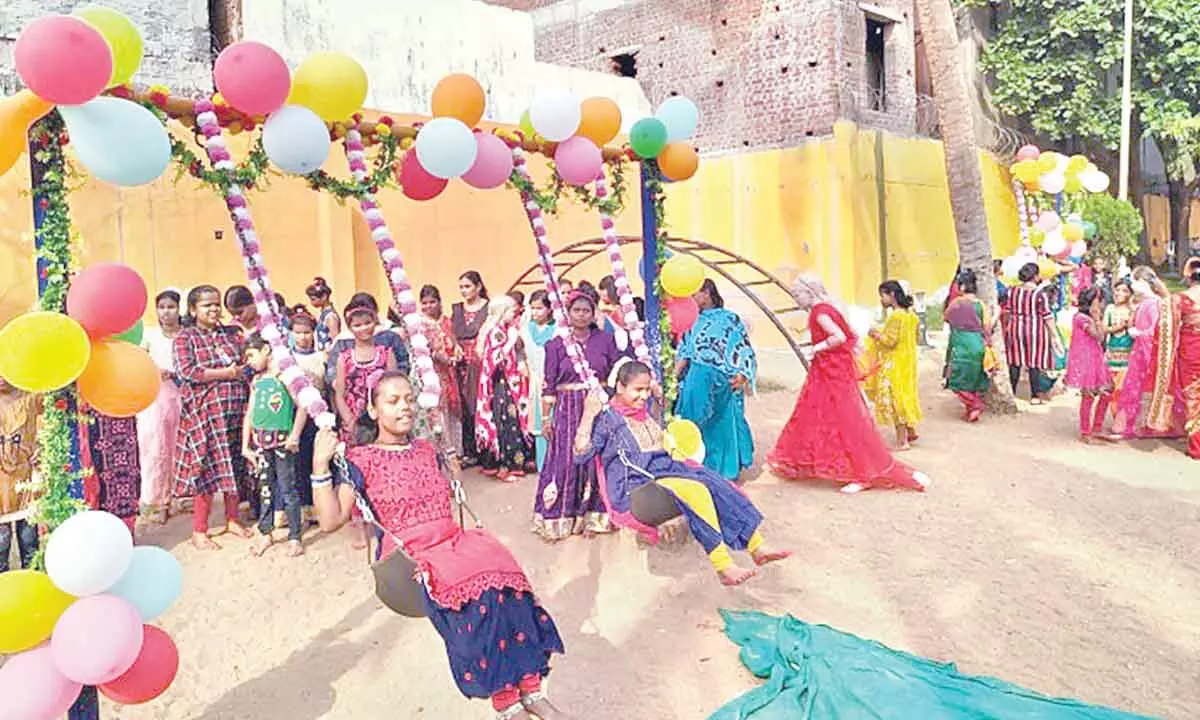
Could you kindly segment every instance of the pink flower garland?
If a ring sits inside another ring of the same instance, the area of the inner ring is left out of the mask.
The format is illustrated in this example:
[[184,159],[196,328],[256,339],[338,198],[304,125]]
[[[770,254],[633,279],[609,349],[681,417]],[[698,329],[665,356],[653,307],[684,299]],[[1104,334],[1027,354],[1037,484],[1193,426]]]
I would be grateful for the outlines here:
[[[615,224],[610,215],[601,210],[600,214],[602,233],[610,263],[625,327],[629,329],[629,337],[638,361],[650,365],[650,353],[645,341],[644,331],[640,326],[632,293],[621,254],[619,241],[615,229]],[[597,200],[602,202],[608,195],[606,179],[602,171],[594,182],[594,193]]]
[[[435,369],[428,339],[424,331],[424,324],[418,311],[417,300],[407,276],[401,254],[396,247],[374,193],[367,190],[358,195],[359,203],[369,227],[396,302],[402,314],[413,359],[413,366],[418,371],[421,387],[417,402],[423,409],[430,410],[438,406],[441,391],[439,378]],[[344,142],[344,147],[351,173],[356,182],[363,183],[369,175],[361,133],[355,128],[347,131]]]
[[[577,375],[593,390],[602,391],[601,384],[590,367],[580,345],[571,335],[566,310],[555,273],[551,251],[547,238],[547,233],[541,209],[528,193],[522,192],[521,195],[538,249],[539,264],[543,272],[546,289],[557,327],[557,335],[563,339],[567,354]],[[526,182],[532,182],[523,151],[518,145],[513,150],[514,171]]]
[[[258,325],[260,334],[271,345],[273,357],[280,371],[280,378],[295,399],[320,428],[332,428],[336,420],[318,390],[312,385],[292,354],[281,329],[281,323],[246,198],[241,188],[231,181],[226,187],[224,197],[235,228],[235,236],[238,242],[259,315]],[[230,181],[235,166],[225,143],[214,107],[210,101],[202,100],[195,103],[196,123],[205,136],[205,150],[214,170],[225,174]]]
[[1014,177],[1013,182],[1013,188],[1018,212],[1019,224],[1019,231],[1022,244],[1026,246],[1030,245],[1030,226],[1034,220],[1030,216],[1022,183]]

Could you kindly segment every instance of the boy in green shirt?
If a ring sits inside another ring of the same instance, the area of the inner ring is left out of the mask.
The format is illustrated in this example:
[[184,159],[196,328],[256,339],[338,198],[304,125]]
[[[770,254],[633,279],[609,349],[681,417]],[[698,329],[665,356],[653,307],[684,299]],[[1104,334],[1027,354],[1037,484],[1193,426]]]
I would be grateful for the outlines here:
[[299,441],[306,422],[306,413],[296,406],[287,388],[270,367],[271,347],[258,333],[253,333],[247,341],[245,353],[247,366],[256,373],[251,383],[251,394],[243,425],[243,455],[258,471],[261,505],[258,527],[261,536],[252,548],[253,554],[261,556],[272,545],[275,516],[281,505],[288,522],[288,556],[295,557],[304,554],[301,538],[303,528],[300,499],[296,483],[297,477]]

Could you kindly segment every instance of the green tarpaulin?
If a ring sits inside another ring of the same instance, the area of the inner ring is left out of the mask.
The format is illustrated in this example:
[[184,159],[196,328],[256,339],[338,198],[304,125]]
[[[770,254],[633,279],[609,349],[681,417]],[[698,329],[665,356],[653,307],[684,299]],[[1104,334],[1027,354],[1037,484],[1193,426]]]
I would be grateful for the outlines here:
[[791,616],[775,617],[760,613],[722,610],[727,636],[741,647],[740,659],[751,672],[768,681],[716,711],[709,720],[1131,720],[1146,717],[1068,700],[1048,697],[993,678],[962,675],[952,663],[939,663],[893,650],[874,642],[821,625],[810,625]]

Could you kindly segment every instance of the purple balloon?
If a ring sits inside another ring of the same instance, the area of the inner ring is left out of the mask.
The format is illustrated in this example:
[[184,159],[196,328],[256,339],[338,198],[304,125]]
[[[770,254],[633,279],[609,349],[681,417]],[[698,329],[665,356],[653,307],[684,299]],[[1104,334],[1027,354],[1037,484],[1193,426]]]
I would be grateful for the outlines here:
[[64,676],[76,682],[88,685],[99,685],[117,678],[129,669],[137,658],[143,642],[143,624],[137,608],[122,598],[103,594],[79,599],[66,610],[57,622],[51,638],[51,647],[55,663]]
[[601,172],[603,161],[600,149],[589,139],[575,135],[559,144],[554,155],[555,164],[559,175],[565,182],[575,185],[583,185],[595,181]]
[[0,668],[0,717],[27,720],[55,720],[64,716],[75,701],[81,690],[81,684],[68,679],[57,667],[50,647],[44,646],[12,656]]
[[476,133],[477,151],[476,159],[471,169],[461,177],[467,184],[479,189],[491,189],[501,186],[509,179],[514,167],[512,152],[506,143],[498,137],[484,133]]

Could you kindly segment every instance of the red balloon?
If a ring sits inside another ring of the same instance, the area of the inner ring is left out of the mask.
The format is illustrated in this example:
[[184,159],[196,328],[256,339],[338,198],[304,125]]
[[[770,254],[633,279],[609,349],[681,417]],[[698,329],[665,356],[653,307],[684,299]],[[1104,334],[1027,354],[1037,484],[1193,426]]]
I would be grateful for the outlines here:
[[286,101],[291,89],[291,75],[287,64],[277,52],[267,45],[252,41],[240,41],[229,46],[222,51],[214,64],[213,72],[215,85],[218,91],[233,108],[250,115],[265,115],[279,109]]
[[448,185],[448,180],[435,177],[426,170],[421,165],[414,150],[410,150],[405,155],[400,167],[399,180],[404,195],[414,200],[423,201],[431,200],[440,194]]
[[88,268],[72,279],[67,298],[67,313],[74,319],[79,322],[94,340],[121,333],[134,324],[141,318],[147,307],[148,295],[146,285],[138,273],[130,267],[116,263],[101,263]]
[[118,678],[99,686],[99,690],[108,698],[122,705],[134,705],[147,702],[160,696],[172,683],[176,676],[179,665],[179,657],[176,645],[166,632],[157,627],[146,624],[144,628],[144,638],[140,653],[130,668]]
[[18,74],[26,86],[36,95],[46,101],[62,105],[80,105],[94,99],[107,87],[113,73],[113,56],[107,41],[95,28],[78,18],[65,15],[50,15],[35,20],[24,29],[15,43],[13,60]]
[[670,320],[672,333],[677,341],[693,326],[699,317],[699,308],[695,300],[691,297],[670,297],[665,300],[664,305]]

